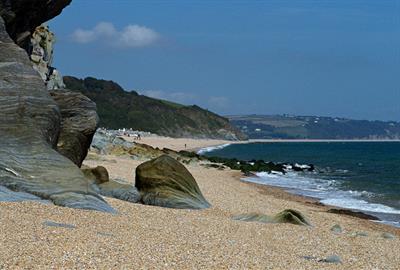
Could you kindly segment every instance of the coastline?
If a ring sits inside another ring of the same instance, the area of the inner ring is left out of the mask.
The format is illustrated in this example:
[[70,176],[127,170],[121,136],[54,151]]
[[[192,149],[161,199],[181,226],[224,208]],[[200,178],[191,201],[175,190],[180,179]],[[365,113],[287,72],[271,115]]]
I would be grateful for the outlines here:
[[[137,204],[109,198],[105,198],[118,212],[114,215],[94,211],[80,210],[33,202],[14,203],[1,201],[0,233],[0,265],[6,269],[21,268],[30,265],[40,268],[74,268],[78,265],[82,268],[112,268],[116,265],[122,268],[144,267],[162,269],[178,268],[182,269],[217,269],[238,268],[245,269],[396,269],[400,263],[398,252],[400,245],[400,229],[386,225],[345,215],[328,213],[328,207],[319,204],[317,200],[289,193],[280,188],[241,181],[242,173],[228,169],[207,168],[200,163],[185,164],[196,180],[204,196],[212,205],[209,209],[197,210],[173,209]],[[111,179],[122,178],[133,184],[135,180],[135,168],[145,160],[134,160],[127,156],[98,155],[93,153],[83,164],[93,167],[101,165],[107,168]],[[285,209],[295,209],[304,214],[311,223],[311,227],[288,224],[268,224],[233,220],[233,216],[249,213],[275,214]],[[57,222],[75,226],[71,228],[46,227],[45,221]],[[341,258],[341,263],[327,263],[320,261],[334,254]],[[333,225],[340,225],[344,232],[338,234],[331,231]],[[395,238],[390,240],[382,237],[382,233],[391,233]]]
[[284,143],[291,142],[300,142],[304,143],[323,142],[328,142],[326,143],[335,142],[378,142],[376,143],[383,142],[400,142],[400,139],[251,139],[250,138],[249,143],[273,143],[286,142]]
[[[383,223],[395,227],[400,228],[399,219],[400,210],[399,210],[388,205],[377,202],[369,202],[357,196],[351,195],[355,191],[343,189],[336,189],[337,195],[342,199],[331,199],[336,197],[330,193],[325,195],[323,192],[318,192],[320,184],[317,184],[318,179],[311,176],[303,175],[304,176],[298,175],[294,172],[287,174],[288,176],[271,175],[269,174],[264,176],[261,171],[260,174],[254,174],[254,177],[247,177],[243,178],[243,181],[284,189],[288,193],[300,196],[315,196],[313,197],[309,197],[332,208],[343,209],[347,211],[358,212],[362,213],[366,215],[371,215],[378,219]],[[300,143],[307,142],[332,142],[336,143],[341,142],[354,142],[354,140],[268,140],[252,140],[247,143],[250,144],[254,143],[277,142],[296,142]],[[383,142],[399,142],[395,140],[358,140],[355,142],[372,142],[376,143]],[[214,150],[218,150],[221,146],[217,146],[213,148],[208,147],[204,153],[200,151],[195,151],[199,154],[205,154]],[[301,183],[308,179],[306,185],[301,187],[296,184],[297,182]],[[292,181],[298,178],[299,181]],[[321,188],[322,191],[327,189]]]
[[[239,178],[239,181],[252,185],[258,188],[260,193],[277,198],[296,202],[306,206],[311,206],[316,208],[323,212],[327,212],[331,209],[338,209],[349,210],[350,209],[345,208],[341,207],[332,205],[328,205],[321,203],[319,199],[303,195],[292,193],[288,191],[284,188],[270,185],[266,184],[260,184],[253,182],[243,181],[243,176]],[[379,221],[370,220],[365,218],[355,217],[349,216],[351,215],[337,214],[339,215],[353,218],[362,223],[366,226],[374,230],[384,230],[389,231],[400,236],[400,228],[398,227],[383,223]],[[351,210],[354,212],[358,211],[364,213],[362,210]]]
[[133,139],[132,137],[122,136],[126,141],[132,141],[140,143],[147,144],[156,148],[168,148],[177,151],[184,150],[188,151],[197,152],[205,148],[216,148],[223,145],[230,144],[240,144],[263,143],[290,143],[288,142],[296,143],[300,142],[302,143],[327,142],[325,143],[336,142],[377,142],[375,143],[384,142],[400,142],[400,140],[383,140],[361,139],[351,140],[341,139],[337,140],[333,139],[253,139],[237,141],[210,139],[177,138],[166,137],[160,136],[154,136],[142,137],[142,139],[138,141]]

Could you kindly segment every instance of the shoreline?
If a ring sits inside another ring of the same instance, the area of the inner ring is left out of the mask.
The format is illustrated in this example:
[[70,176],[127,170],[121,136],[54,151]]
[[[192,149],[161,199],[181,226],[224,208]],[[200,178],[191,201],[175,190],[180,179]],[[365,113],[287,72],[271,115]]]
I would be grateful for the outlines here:
[[[266,184],[262,184],[254,182],[244,180],[246,177],[241,176],[243,177],[239,177],[238,181],[249,184],[249,185],[253,185],[260,189],[262,194],[264,193],[274,197],[282,199],[283,198],[300,203],[304,205],[311,205],[314,207],[319,208],[326,213],[330,209],[336,209],[349,210],[353,212],[360,212],[366,214],[371,215],[377,218],[374,214],[363,210],[346,208],[334,205],[330,205],[322,203],[319,199],[314,197],[293,193],[289,191],[285,190],[285,188]],[[396,232],[400,237],[400,227],[385,223],[381,220],[372,220],[364,218],[349,215],[341,214],[337,214],[342,216],[351,217],[374,225],[371,227],[378,228],[381,226],[393,232]]]
[[[239,176],[238,181],[248,184],[257,188],[261,194],[271,196],[279,199],[283,199],[299,203],[303,205],[308,206],[314,207],[318,209],[322,212],[326,212],[330,209],[342,209],[355,211],[364,212],[360,210],[354,210],[337,206],[323,204],[316,198],[311,197],[303,195],[292,193],[285,190],[284,188],[265,184],[261,184],[253,182],[249,182],[242,180],[244,178]],[[377,230],[384,228],[386,230],[399,236],[400,236],[400,228],[378,221],[371,220],[344,214],[337,214],[329,213],[335,215],[339,215],[348,218],[354,219],[366,225],[372,229]]]
[[[382,219],[381,215],[385,215],[388,213],[382,212],[372,212],[367,210],[356,208],[347,208],[342,206],[336,205],[330,205],[322,203],[323,198],[317,198],[304,195],[293,192],[287,190],[283,187],[275,186],[268,184],[263,184],[250,181],[242,180],[244,179],[253,177],[247,177],[242,175],[241,181],[257,185],[266,186],[271,188],[275,188],[288,194],[299,197],[303,198],[307,198],[308,200],[312,200],[316,203],[326,206],[328,208],[345,209],[354,212],[359,212],[363,213],[367,215],[371,215],[379,219],[380,222],[370,220],[370,222],[382,224],[399,229],[400,229],[400,224],[396,225],[394,223],[398,223],[398,221],[395,222],[390,220],[386,220]],[[377,143],[382,142],[400,142],[400,140],[351,140],[277,140],[249,140],[248,142],[244,141],[234,142],[226,146],[237,144],[245,144],[269,142],[273,143],[278,142],[310,142],[308,143],[317,142],[373,142]],[[220,148],[225,148],[225,145],[216,145],[214,146],[210,146],[203,148],[195,149],[192,151],[200,155],[204,155]],[[200,151],[209,148],[214,148],[201,154]],[[253,178],[261,178],[254,174]],[[388,205],[382,204],[383,207]],[[397,215],[396,213],[391,215]],[[389,224],[392,222],[393,224]]]
[[289,142],[302,142],[306,143],[319,142],[328,142],[326,143],[335,142],[377,142],[375,143],[384,142],[400,142],[400,139],[249,139],[250,144],[251,143],[261,143],[266,142],[270,143]]
[[[33,265],[36,269],[57,268],[75,268],[102,269],[123,268],[186,269],[390,269],[397,269],[400,262],[398,251],[400,247],[400,229],[391,226],[341,214],[328,213],[329,206],[320,205],[316,200],[287,192],[281,188],[242,181],[242,172],[228,169],[221,170],[204,166],[205,162],[194,162],[185,165],[195,179],[202,193],[210,204],[210,208],[200,210],[174,209],[127,202],[107,197],[103,198],[118,212],[113,214],[48,205],[37,202],[1,202],[0,233],[0,268],[17,269]],[[104,166],[108,171],[111,179],[124,179],[131,184],[135,184],[135,170],[145,159],[133,160],[130,156],[102,155],[91,153],[83,163],[89,167]],[[274,215],[285,209],[294,209],[303,214],[313,226],[302,226],[285,223],[270,223],[248,222],[233,220],[236,215],[255,213]],[[332,255],[340,256],[341,264],[327,263],[322,260]],[[61,223],[70,227],[48,227],[52,222]],[[339,225],[343,230],[339,233],[331,231],[334,225]],[[391,233],[394,238],[390,239],[383,237],[383,233]]]

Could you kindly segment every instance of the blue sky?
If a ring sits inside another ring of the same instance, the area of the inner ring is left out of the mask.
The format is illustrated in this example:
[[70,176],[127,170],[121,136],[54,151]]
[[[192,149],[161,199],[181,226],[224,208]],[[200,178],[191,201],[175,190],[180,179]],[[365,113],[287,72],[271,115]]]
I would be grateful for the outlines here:
[[187,104],[196,104],[221,114],[284,114],[338,116],[359,119],[400,120],[400,0],[361,1],[351,0],[313,1],[309,0],[271,1],[225,1],[189,0],[185,1],[73,0],[71,5],[48,24],[57,37],[54,65],[65,75],[81,77],[91,76],[116,81],[127,90],[134,90],[151,96],[168,99]]

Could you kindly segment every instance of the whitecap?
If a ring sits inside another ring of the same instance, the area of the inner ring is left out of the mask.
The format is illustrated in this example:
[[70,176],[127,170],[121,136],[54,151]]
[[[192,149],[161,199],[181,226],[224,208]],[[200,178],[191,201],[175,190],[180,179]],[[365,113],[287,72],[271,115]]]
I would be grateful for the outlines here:
[[217,150],[219,150],[231,145],[230,143],[226,143],[228,144],[224,144],[215,146],[211,146],[203,148],[199,150],[198,150],[197,154],[202,155],[206,153],[211,152]]

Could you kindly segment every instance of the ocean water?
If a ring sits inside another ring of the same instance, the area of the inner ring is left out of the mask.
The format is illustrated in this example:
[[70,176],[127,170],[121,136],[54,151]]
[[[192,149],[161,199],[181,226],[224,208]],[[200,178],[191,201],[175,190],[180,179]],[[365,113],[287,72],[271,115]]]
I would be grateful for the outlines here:
[[361,211],[377,216],[385,223],[400,227],[400,142],[281,142],[277,143],[257,143],[224,145],[224,147],[204,149],[202,153],[208,156],[233,157],[244,160],[261,159],[265,161],[306,164],[313,164],[317,167],[315,172],[296,173],[292,172],[285,175],[277,175],[260,172],[256,177],[243,179],[247,181],[282,187],[291,192],[319,199],[322,203]]

